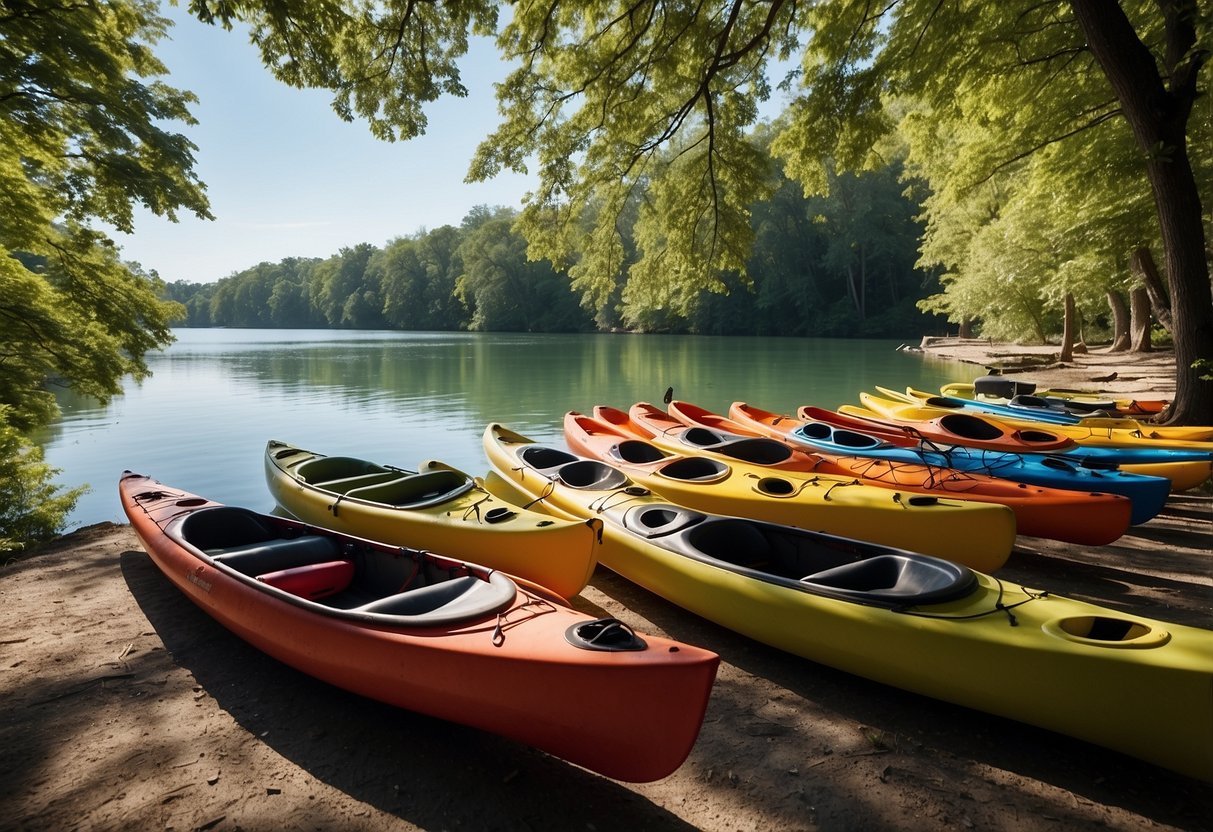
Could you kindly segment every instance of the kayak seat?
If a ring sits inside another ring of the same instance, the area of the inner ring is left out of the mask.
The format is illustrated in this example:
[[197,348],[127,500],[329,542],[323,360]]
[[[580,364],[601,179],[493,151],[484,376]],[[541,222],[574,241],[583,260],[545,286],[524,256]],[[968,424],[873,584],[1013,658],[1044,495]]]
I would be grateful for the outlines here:
[[719,561],[741,567],[762,569],[770,562],[771,544],[754,523],[741,518],[714,518],[691,528],[684,537],[684,541],[696,552]]
[[728,441],[728,437],[710,429],[702,427],[689,427],[681,433],[680,438],[683,443],[700,448],[710,448],[718,446]]
[[941,559],[889,554],[882,554],[808,575],[801,579],[803,583],[828,590],[827,594],[842,595],[856,601],[898,606],[942,603],[967,596],[976,585],[976,576],[968,568]]
[[295,468],[294,474],[302,481],[312,483],[331,481],[366,474],[383,472],[389,470],[377,464],[353,457],[337,456],[322,456],[302,463]]
[[336,594],[346,589],[352,581],[355,570],[354,563],[349,560],[336,560],[290,568],[262,574],[257,576],[258,581],[309,600],[316,600]]
[[330,480],[310,482],[315,486],[334,493],[343,494],[355,489],[387,482],[400,477],[402,472],[391,470],[358,475]]
[[995,425],[981,418],[965,414],[947,414],[940,419],[940,424],[947,430],[961,437],[977,440],[993,440],[1002,437],[1005,432]]
[[269,525],[257,514],[247,509],[233,506],[216,506],[191,513],[182,522],[179,533],[182,539],[196,548],[206,552],[265,542],[276,539],[279,535],[276,529]]
[[713,449],[717,452],[742,461],[762,465],[775,465],[786,461],[792,457],[792,451],[787,446],[775,439],[755,438],[738,439]]
[[242,573],[254,577],[287,569],[338,560],[341,548],[334,539],[319,535],[303,535],[295,538],[279,539],[233,548],[208,551],[216,562]]
[[721,479],[728,475],[730,469],[725,464],[721,462],[703,457],[684,457],[673,461],[661,467],[658,472],[661,476],[679,481],[696,482],[709,482]]
[[640,440],[626,440],[610,448],[610,455],[624,462],[634,464],[645,464],[659,461],[668,457],[669,455],[650,443]]
[[385,504],[400,508],[421,508],[450,500],[470,490],[474,484],[470,478],[460,472],[450,471],[435,471],[399,477],[383,483],[350,490],[345,494],[349,498]]
[[391,595],[352,608],[350,612],[405,617],[411,620],[407,623],[420,626],[444,624],[493,614],[508,606],[516,597],[517,587],[505,574],[493,572],[486,581],[469,575],[453,578]]
[[810,440],[817,442],[830,442],[839,447],[865,449],[878,446],[881,442],[873,437],[860,433],[843,429],[837,429],[823,423],[811,422],[795,430],[793,435],[800,434]]
[[570,487],[587,490],[611,490],[627,485],[628,479],[624,473],[602,462],[596,460],[582,459],[559,466],[556,478]]
[[554,468],[572,462],[577,461],[579,457],[562,450],[545,446],[532,445],[521,449],[519,453],[519,458],[528,465],[540,471]]
[[654,504],[635,507],[625,513],[622,522],[629,531],[647,539],[669,534],[681,530],[704,520],[706,515],[684,507],[667,504]]

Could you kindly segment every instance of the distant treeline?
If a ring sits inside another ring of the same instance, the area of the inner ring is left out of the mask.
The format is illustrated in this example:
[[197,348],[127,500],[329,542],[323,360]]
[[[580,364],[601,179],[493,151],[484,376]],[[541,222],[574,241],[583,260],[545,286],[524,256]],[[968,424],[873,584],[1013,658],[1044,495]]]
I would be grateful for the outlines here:
[[804,198],[798,185],[785,181],[772,199],[753,207],[754,250],[748,265],[749,286],[736,275],[724,277],[727,294],[701,292],[686,316],[622,303],[627,263],[622,264],[617,288],[604,303],[595,304],[572,289],[568,277],[546,261],[528,261],[526,243],[512,228],[515,212],[478,206],[456,227],[450,225],[393,240],[381,249],[365,242],[324,259],[289,258],[277,263],[263,263],[210,284],[175,282],[167,285],[167,296],[186,306],[186,326],[557,332],[613,330],[707,334],[842,337],[906,337],[944,327],[943,319],[919,312],[915,302],[940,290],[934,276],[915,268],[922,228],[916,219],[921,206],[892,167],[881,172],[839,176],[830,198]]

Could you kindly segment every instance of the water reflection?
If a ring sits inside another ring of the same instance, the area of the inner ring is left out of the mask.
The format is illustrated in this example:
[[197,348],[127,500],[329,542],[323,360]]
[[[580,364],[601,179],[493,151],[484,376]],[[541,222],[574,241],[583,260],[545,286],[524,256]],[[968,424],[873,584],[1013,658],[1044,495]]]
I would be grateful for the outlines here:
[[669,386],[678,397],[721,412],[737,399],[785,413],[809,403],[830,407],[857,400],[858,391],[876,385],[930,389],[973,373],[962,365],[896,352],[897,342],[715,337],[226,330],[181,330],[178,342],[149,362],[154,375],[141,384],[127,383],[125,393],[105,408],[67,393],[59,397],[65,413],[44,438],[49,463],[64,470],[59,480],[67,484],[90,483],[94,490],[80,501],[73,524],[122,519],[114,485],[122,469],[132,469],[222,501],[271,509],[261,469],[265,441],[276,438],[322,452],[350,454],[404,466],[435,457],[476,474],[486,470],[479,439],[486,423],[498,420],[541,441],[560,442],[560,419],[568,409],[588,411],[598,403],[626,406],[638,400],[658,402]]

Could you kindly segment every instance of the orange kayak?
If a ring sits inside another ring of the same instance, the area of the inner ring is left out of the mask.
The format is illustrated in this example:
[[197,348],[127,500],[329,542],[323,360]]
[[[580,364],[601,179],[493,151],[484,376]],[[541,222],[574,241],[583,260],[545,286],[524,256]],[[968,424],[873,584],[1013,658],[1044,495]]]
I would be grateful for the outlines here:
[[659,637],[636,634],[616,619],[597,619],[573,609],[539,586],[472,564],[408,548],[386,545],[211,501],[127,471],[118,485],[124,510],[148,554],[172,583],[213,618],[249,643],[298,670],[352,692],[393,705],[503,735],[620,781],[645,782],[665,777],[682,765],[698,735],[720,659],[714,653]]
[[[818,471],[841,476],[852,476],[865,483],[896,490],[948,496],[978,502],[998,503],[1010,507],[1015,513],[1017,533],[1088,545],[1106,545],[1123,535],[1131,525],[1132,501],[1127,497],[1099,492],[1081,492],[1020,483],[993,476],[930,465],[868,457],[834,455],[798,449],[775,438],[766,437],[742,423],[689,403],[676,401],[668,405],[668,415],[654,408],[652,413],[638,405],[630,410],[631,422],[639,427],[663,428],[665,436],[676,436],[683,442],[726,455],[755,453],[753,442],[775,443],[763,456],[773,460],[781,447],[787,458],[776,467]],[[682,426],[682,434],[670,426],[670,422]]]

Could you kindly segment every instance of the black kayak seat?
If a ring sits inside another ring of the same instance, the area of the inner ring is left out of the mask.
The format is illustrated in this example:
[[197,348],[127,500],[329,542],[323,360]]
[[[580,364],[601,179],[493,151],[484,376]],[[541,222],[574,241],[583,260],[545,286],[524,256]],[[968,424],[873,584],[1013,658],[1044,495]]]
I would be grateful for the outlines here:
[[233,548],[206,550],[216,562],[242,573],[254,577],[269,573],[332,561],[339,559],[340,547],[333,538],[317,535],[303,535],[295,538],[284,538]]
[[697,426],[688,428],[680,433],[680,440],[685,444],[700,448],[712,448],[728,442],[732,437],[704,427]]
[[741,461],[762,465],[775,465],[786,461],[792,457],[792,450],[778,440],[762,438],[741,438],[725,444],[714,450],[719,453]]
[[623,462],[634,464],[645,464],[659,461],[670,456],[650,443],[642,440],[625,440],[612,447],[609,452],[611,456]]
[[387,619],[386,623],[406,624],[412,626],[440,626],[496,614],[510,605],[517,596],[517,586],[504,573],[492,572],[486,581],[470,575],[458,577],[394,594],[351,608],[348,612],[356,615]]
[[202,551],[220,550],[267,542],[279,537],[278,531],[255,512],[244,508],[232,506],[217,506],[192,512],[183,520],[178,533],[185,542]]
[[935,407],[954,409],[963,409],[974,403],[965,400],[942,396],[931,396],[924,400],[924,404]]
[[707,515],[684,507],[670,504],[650,504],[634,507],[626,512],[622,519],[623,524],[628,531],[647,539],[667,535],[703,521]]
[[697,449],[706,450],[738,460],[761,465],[774,465],[788,460],[792,454],[791,450],[783,443],[771,438],[761,437],[747,437],[717,431],[702,427],[690,427],[679,436],[682,442]]
[[950,432],[962,437],[975,440],[992,440],[997,439],[1005,435],[1005,431],[986,420],[969,414],[951,413],[940,418],[940,425]]
[[560,466],[556,474],[558,480],[573,488],[585,490],[611,490],[625,486],[629,481],[625,474],[605,463],[588,459],[581,459]]
[[729,469],[724,463],[703,457],[685,457],[675,460],[661,467],[657,473],[661,476],[674,480],[690,482],[710,482],[724,477],[729,473]]
[[918,558],[894,554],[881,554],[852,563],[838,566],[808,575],[801,579],[804,584],[827,588],[833,594],[841,594],[859,601],[878,602],[896,605],[923,605],[940,603],[961,598],[971,593],[976,583],[976,576],[965,567],[938,559]]
[[847,430],[833,428],[822,423],[812,422],[797,429],[793,434],[801,434],[810,440],[817,442],[829,442],[837,446],[845,448],[864,449],[877,447],[881,444],[879,440],[869,435]]
[[519,458],[525,463],[535,469],[542,471],[555,468],[567,463],[576,461],[580,458],[566,451],[542,445],[531,445],[520,449]]

